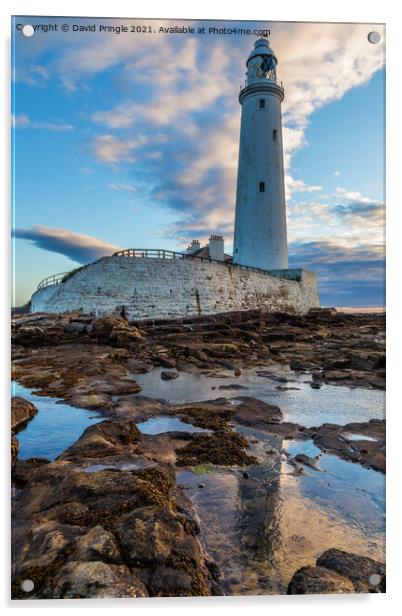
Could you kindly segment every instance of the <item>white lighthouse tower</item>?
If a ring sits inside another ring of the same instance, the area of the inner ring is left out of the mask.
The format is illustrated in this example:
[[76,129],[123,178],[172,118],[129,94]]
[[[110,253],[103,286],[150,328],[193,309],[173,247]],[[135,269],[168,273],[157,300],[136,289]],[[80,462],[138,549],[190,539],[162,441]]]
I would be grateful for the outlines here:
[[286,269],[288,264],[283,154],[282,136],[281,103],[284,98],[284,90],[281,82],[277,80],[276,73],[277,59],[266,38],[255,41],[254,47],[247,60],[247,79],[240,92],[239,101],[242,106],[237,186],[236,211],[233,262],[240,264],[265,269]]

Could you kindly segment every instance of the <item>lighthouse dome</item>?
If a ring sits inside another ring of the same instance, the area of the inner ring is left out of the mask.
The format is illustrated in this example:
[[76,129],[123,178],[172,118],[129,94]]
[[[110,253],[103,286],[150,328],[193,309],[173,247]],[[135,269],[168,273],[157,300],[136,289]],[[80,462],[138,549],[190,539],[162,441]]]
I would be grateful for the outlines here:
[[274,50],[269,46],[269,42],[266,38],[261,38],[254,42],[254,49],[250,53],[247,62],[247,66],[250,60],[256,57],[267,56],[271,56],[275,59],[275,64],[277,64],[277,60]]

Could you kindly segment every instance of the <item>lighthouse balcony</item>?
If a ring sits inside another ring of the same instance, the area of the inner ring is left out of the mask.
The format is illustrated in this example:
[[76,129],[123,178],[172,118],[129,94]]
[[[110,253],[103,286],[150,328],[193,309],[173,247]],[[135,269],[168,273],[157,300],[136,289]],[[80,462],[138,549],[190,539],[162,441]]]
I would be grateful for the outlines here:
[[241,105],[244,99],[250,95],[260,94],[264,93],[274,95],[282,102],[284,98],[284,91],[283,82],[277,79],[260,78],[256,79],[247,80],[241,85],[239,95],[239,101]]
[[248,80],[246,79],[240,86],[240,93],[248,87],[250,86],[270,84],[274,84],[284,90],[284,86],[283,81],[280,80],[275,78],[261,78],[259,79]]

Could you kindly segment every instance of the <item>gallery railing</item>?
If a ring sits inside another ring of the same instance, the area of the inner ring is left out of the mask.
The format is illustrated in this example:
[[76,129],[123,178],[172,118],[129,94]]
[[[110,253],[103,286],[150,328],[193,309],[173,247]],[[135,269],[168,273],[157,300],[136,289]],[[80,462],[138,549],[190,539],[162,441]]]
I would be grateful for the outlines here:
[[124,249],[113,254],[113,256],[119,256],[135,258],[148,258],[171,259],[182,259],[191,256],[184,253],[176,252],[168,250],[162,249]]
[[246,88],[249,86],[261,84],[263,80],[264,81],[271,82],[277,84],[280,88],[284,89],[284,82],[278,79],[266,78],[262,78],[258,80],[257,79],[254,83],[253,81],[249,82],[246,79],[240,86],[240,92],[241,92]]
[[268,270],[234,263],[230,260],[226,260],[222,261],[203,256],[199,256],[191,253],[183,253],[160,249],[124,249],[113,254],[113,256],[119,256],[133,258],[148,258],[171,259],[181,260],[186,259],[198,260],[202,262],[212,262],[223,266],[232,267],[248,271],[252,271],[290,280],[301,281],[302,277],[302,269],[286,269]]
[[38,290],[47,286],[58,284],[60,284],[63,280],[63,278],[70,272],[64,272],[62,273],[56,274],[49,276],[44,279],[38,284],[37,289]]

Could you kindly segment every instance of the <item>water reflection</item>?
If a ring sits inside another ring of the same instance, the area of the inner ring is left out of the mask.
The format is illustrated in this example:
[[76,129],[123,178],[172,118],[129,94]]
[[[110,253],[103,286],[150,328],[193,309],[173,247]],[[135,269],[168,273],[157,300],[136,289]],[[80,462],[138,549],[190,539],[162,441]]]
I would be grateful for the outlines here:
[[[221,397],[231,398],[244,395],[257,398],[280,407],[286,421],[296,422],[308,427],[320,425],[324,423],[334,423],[342,425],[352,422],[363,422],[373,418],[384,418],[385,391],[329,385],[324,385],[319,389],[312,389],[309,383],[310,376],[283,370],[271,376],[259,376],[256,369],[243,370],[241,377],[234,377],[233,373],[226,372],[227,379],[199,374],[180,373],[180,377],[172,381],[163,381],[160,376],[161,369],[156,369],[148,373],[135,375],[136,380],[143,388],[142,395],[168,400],[173,403],[206,400]],[[226,387],[232,385],[241,385],[247,389],[237,391]],[[288,379],[288,384],[281,383],[278,379]],[[225,389],[219,389],[222,385]]]
[[146,421],[137,423],[137,427],[143,434],[154,435],[163,433],[176,431],[192,433],[210,433],[210,431],[182,421],[176,417],[157,416],[151,418]]
[[[279,454],[282,448],[292,456],[300,452],[312,456],[319,452],[312,442],[283,442],[273,437],[266,437],[262,442],[260,433],[255,433],[251,449],[260,461],[260,465],[241,470],[217,468],[201,477],[190,470],[182,470],[177,473],[178,482],[186,488],[187,495],[192,499],[201,521],[200,539],[211,556],[217,563],[222,573],[222,584],[225,594],[268,594],[285,593],[291,577],[299,567],[313,563],[323,551],[335,547],[384,561],[384,478],[382,474],[339,459],[334,456],[320,455],[321,472],[306,469],[306,475],[295,475],[294,468]],[[265,451],[265,461],[260,460]]]
[[33,457],[40,457],[53,460],[77,440],[88,426],[99,422],[104,419],[96,412],[74,407],[61,403],[59,399],[43,396],[37,396],[28,389],[17,383],[13,383],[13,395],[20,396],[32,402],[38,408],[38,412],[23,430],[19,432],[17,436],[19,443],[19,459],[27,459]]

